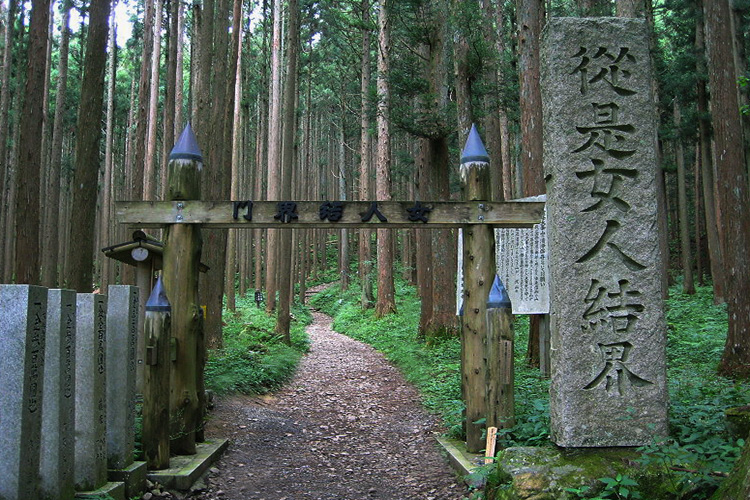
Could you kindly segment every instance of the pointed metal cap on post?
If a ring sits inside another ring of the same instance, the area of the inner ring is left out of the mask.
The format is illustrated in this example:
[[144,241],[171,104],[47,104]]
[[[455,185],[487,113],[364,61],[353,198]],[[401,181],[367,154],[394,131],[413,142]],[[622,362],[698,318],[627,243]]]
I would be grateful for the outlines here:
[[194,160],[202,162],[203,160],[201,151],[199,147],[194,133],[189,123],[188,123],[176,143],[169,156],[169,160],[181,159]]
[[200,179],[203,166],[203,158],[194,133],[189,123],[188,123],[176,143],[169,156],[169,161],[167,167],[167,174],[166,199],[170,201],[183,200],[199,200],[201,196],[201,183]]
[[476,128],[475,124],[473,123],[461,156],[461,164],[478,162],[485,163],[489,163],[490,159],[487,151]]
[[496,275],[491,289],[489,295],[487,303],[487,308],[511,308],[511,302],[505,287],[498,275]]
[[157,281],[147,302],[145,308],[146,311],[166,312],[171,312],[171,307],[163,287],[161,276],[156,280]]

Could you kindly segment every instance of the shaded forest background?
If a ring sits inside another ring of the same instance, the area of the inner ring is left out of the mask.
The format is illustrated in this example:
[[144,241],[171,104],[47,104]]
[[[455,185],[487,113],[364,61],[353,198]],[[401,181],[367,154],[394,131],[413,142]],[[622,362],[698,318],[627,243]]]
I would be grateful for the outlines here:
[[[472,122],[477,124],[491,158],[493,199],[505,200],[544,193],[538,39],[547,18],[555,16],[642,16],[650,26],[655,75],[654,98],[659,116],[660,184],[665,284],[679,278],[688,294],[696,282],[713,284],[716,301],[728,303],[730,323],[721,372],[741,378],[750,374],[750,271],[745,258],[750,236],[747,151],[750,144],[747,43],[750,24],[749,0],[411,0],[229,1],[128,0],[129,17],[116,16],[111,0],[31,0],[3,0],[0,13],[0,281],[63,286],[86,292],[119,282],[133,283],[133,269],[103,257],[101,248],[130,239],[129,229],[115,224],[114,200],[164,200],[168,154],[188,121],[193,126],[203,153],[203,200],[461,199],[457,170],[461,149]],[[265,231],[204,230],[203,260],[211,269],[201,280],[201,301],[207,305],[206,332],[209,345],[221,345],[222,301],[232,310],[236,293],[265,290],[267,311],[277,313],[277,332],[288,335],[290,300],[295,289],[303,299],[306,278],[325,268],[327,253],[336,252],[343,287],[352,279],[362,280],[362,307],[375,307],[378,316],[395,312],[393,273],[398,272],[419,285],[422,307],[419,332],[426,337],[456,334],[455,300],[456,236],[454,231],[326,230]],[[118,44],[116,34],[127,27],[132,36]]]

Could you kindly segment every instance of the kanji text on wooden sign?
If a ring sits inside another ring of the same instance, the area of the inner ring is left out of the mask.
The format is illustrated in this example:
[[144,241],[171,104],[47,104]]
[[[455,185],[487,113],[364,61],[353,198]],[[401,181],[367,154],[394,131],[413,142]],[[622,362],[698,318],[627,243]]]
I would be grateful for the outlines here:
[[474,224],[508,227],[529,227],[542,221],[544,203],[526,202],[491,202],[485,201],[467,202],[369,201],[188,201],[151,201],[116,202],[116,215],[118,222],[143,227],[158,227],[169,224],[200,224],[208,228],[348,228],[356,227],[391,228],[424,227],[428,228],[451,227]]

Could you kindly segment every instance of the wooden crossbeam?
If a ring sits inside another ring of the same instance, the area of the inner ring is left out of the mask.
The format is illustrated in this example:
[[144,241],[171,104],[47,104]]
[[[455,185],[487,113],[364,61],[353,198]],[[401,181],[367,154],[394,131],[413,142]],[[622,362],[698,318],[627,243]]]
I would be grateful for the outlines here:
[[[115,203],[116,217],[119,223],[142,227],[160,227],[170,224],[200,224],[206,228],[371,228],[425,228],[430,229],[474,224],[504,227],[530,227],[542,221],[544,202],[460,202],[354,201],[336,202],[314,201],[296,201],[294,215],[288,211],[285,217],[277,201],[241,202],[225,201],[124,201]],[[321,207],[327,203],[341,203],[341,206],[326,205],[322,211],[328,218],[321,219]],[[381,217],[372,212],[374,202]],[[368,222],[362,220],[368,213],[371,217]],[[340,219],[332,222],[338,214]]]

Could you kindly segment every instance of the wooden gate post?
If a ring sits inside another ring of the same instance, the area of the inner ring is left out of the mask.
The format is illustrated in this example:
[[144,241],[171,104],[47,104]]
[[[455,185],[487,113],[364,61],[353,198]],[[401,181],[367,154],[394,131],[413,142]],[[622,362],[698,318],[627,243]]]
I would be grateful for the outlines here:
[[[486,377],[485,354],[487,333],[486,316],[488,296],[496,273],[494,228],[490,225],[466,225],[463,229],[464,296],[461,335],[461,353],[462,391],[466,408],[466,443],[468,452],[479,452],[484,446],[482,435],[484,424],[481,420],[487,418],[487,407],[485,395],[485,383]],[[465,201],[488,201],[479,205],[489,211],[490,187],[489,157],[475,126],[472,127],[461,157],[460,174]]]
[[[170,406],[170,427],[171,449],[174,454],[196,454],[196,432],[202,424],[197,379],[203,374],[202,315],[198,299],[198,278],[202,244],[200,224],[182,224],[181,204],[177,203],[174,223],[167,226],[163,258],[163,276],[164,286],[172,306],[171,324],[174,341],[172,360]],[[167,199],[171,201],[188,200],[199,200],[201,195],[200,181],[203,159],[192,130],[188,124],[170,154],[167,175]]]
[[165,294],[161,278],[160,277],[145,305],[144,333],[145,341],[143,395],[143,406],[142,447],[149,471],[169,468],[170,447],[169,432],[170,368],[170,341],[171,307]]

